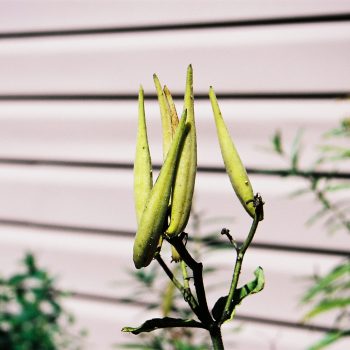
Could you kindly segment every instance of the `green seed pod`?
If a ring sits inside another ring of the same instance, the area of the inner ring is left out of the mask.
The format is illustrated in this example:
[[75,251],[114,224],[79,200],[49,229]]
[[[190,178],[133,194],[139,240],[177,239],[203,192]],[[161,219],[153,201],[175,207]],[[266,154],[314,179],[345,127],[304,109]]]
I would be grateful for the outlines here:
[[250,216],[254,218],[255,214],[255,209],[252,201],[254,197],[253,190],[245,168],[243,165],[235,146],[230,136],[221,114],[215,93],[212,87],[210,87],[209,94],[215,120],[218,138],[220,144],[221,152],[224,161],[225,167],[230,179],[231,183],[236,194],[245,209]]
[[156,182],[151,191],[144,209],[136,235],[134,243],[133,254],[134,263],[136,268],[145,267],[149,265],[153,258],[158,246],[160,238],[167,224],[167,214],[169,201],[179,155],[181,153],[183,141],[187,133],[186,118],[186,110],[182,117],[164,163],[161,169]]
[[187,123],[189,127],[189,131],[184,143],[181,155],[178,164],[173,190],[171,205],[170,223],[166,233],[169,237],[178,235],[184,230],[187,224],[190,214],[195,183],[197,163],[197,155],[196,134],[194,114],[193,83],[193,75],[192,66],[190,65],[187,71],[185,98],[184,104],[187,111]]
[[154,74],[153,77],[157,93],[160,110],[162,127],[163,137],[163,159],[165,159],[172,141],[173,137],[170,112],[168,104],[160,83],[158,78],[156,74]]
[[139,93],[139,107],[138,126],[136,148],[136,153],[134,165],[134,195],[137,223],[139,224],[146,202],[153,186],[152,169],[151,159],[148,142],[146,122],[145,119],[144,98],[144,94],[142,86],[140,86]]
[[[172,132],[173,134],[174,135],[179,122],[175,104],[173,100],[170,92],[166,85],[163,90],[168,104],[171,117]],[[171,252],[172,262],[176,263],[182,261],[181,257],[175,247],[171,245]]]
[[[164,86],[163,90],[168,104],[171,118],[172,134],[174,135],[179,122],[178,115],[176,109],[176,107],[172,98],[170,91],[167,87],[168,86]],[[177,251],[174,246],[171,245],[171,254],[172,262],[178,263],[182,260],[181,257]]]
[[171,124],[172,131],[172,135],[174,135],[179,122],[178,113],[177,115],[176,107],[174,103],[170,92],[166,85],[163,90],[165,95],[169,110],[170,114]]

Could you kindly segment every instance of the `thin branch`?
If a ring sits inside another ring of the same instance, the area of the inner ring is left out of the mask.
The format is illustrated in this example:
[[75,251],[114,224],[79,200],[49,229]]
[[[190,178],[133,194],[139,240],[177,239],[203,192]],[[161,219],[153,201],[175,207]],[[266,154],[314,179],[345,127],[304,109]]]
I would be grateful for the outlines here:
[[246,239],[240,248],[236,248],[237,253],[235,265],[229,292],[226,302],[225,307],[220,320],[220,324],[224,323],[226,320],[230,319],[234,308],[234,295],[237,288],[238,283],[242,266],[244,256],[247,249],[251,243],[254,236],[257,228],[260,221],[263,216],[263,205],[264,203],[259,195],[255,195],[255,216],[248,235]]
[[182,285],[177,279],[161,257],[159,253],[155,256],[155,258],[163,269],[169,278],[174,284],[176,288],[180,291],[183,296],[184,300],[188,303],[192,310],[196,315],[199,319],[200,310],[199,306],[196,300],[192,294],[190,289],[183,286]]
[[193,272],[194,283],[198,301],[199,307],[199,314],[197,314],[198,318],[206,325],[212,324],[213,320],[209,311],[204,287],[203,278],[203,267],[202,263],[196,262],[190,254],[183,243],[183,238],[185,234],[183,234],[177,237],[170,238],[166,237],[169,243],[173,245],[180,255],[183,260]]
[[228,232],[230,232],[229,229],[223,228],[221,231],[221,235],[225,235],[228,239],[230,241],[231,245],[235,247],[235,249],[237,249],[237,245],[231,234]]
[[155,258],[163,269],[169,278],[173,283],[178,290],[183,294],[184,290],[184,288],[180,282],[177,279],[161,257],[159,253],[157,254],[156,254]]
[[184,289],[190,289],[189,278],[188,274],[187,267],[186,263],[182,260],[180,262],[183,278],[184,282]]

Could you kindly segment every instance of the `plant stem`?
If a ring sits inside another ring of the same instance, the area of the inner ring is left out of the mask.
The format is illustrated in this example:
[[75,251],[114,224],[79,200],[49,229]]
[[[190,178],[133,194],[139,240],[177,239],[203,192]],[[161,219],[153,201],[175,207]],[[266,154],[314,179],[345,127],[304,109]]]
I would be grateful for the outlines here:
[[186,263],[182,260],[180,262],[183,278],[184,282],[184,289],[190,289],[189,278],[188,274],[187,267]]
[[224,350],[224,347],[222,339],[221,331],[220,326],[216,325],[215,327],[212,327],[211,331],[210,329],[210,334],[213,347],[214,350]]
[[183,239],[184,235],[180,235],[180,236],[172,238],[167,238],[170,244],[174,246],[183,260],[190,268],[193,272],[194,283],[198,302],[199,306],[199,310],[200,314],[197,314],[198,318],[207,326],[212,325],[213,320],[209,311],[208,305],[207,303],[203,280],[203,267],[202,263],[196,262],[187,250],[183,243]]
[[258,226],[263,214],[263,202],[260,196],[257,198],[258,202],[255,209],[255,216],[248,235],[246,239],[240,248],[236,248],[236,252],[237,252],[234,270],[233,274],[230,288],[228,296],[226,302],[225,307],[220,320],[220,324],[223,324],[226,320],[230,319],[233,312],[234,306],[234,295],[237,288],[243,261],[245,253],[252,241]]
[[260,212],[256,211],[256,213],[252,224],[248,235],[246,239],[243,243],[241,247],[241,248],[238,249],[239,253],[243,254],[244,255],[247,249],[251,243],[253,239],[259,223],[260,219]]
[[200,309],[200,308],[196,300],[193,296],[191,292],[190,288],[184,288],[180,282],[177,279],[161,257],[159,253],[155,256],[155,258],[163,269],[169,278],[174,284],[176,288],[180,291],[183,296],[184,300],[188,303],[192,310],[196,315],[199,319]]
[[182,285],[177,279],[161,257],[159,253],[155,256],[155,258],[163,269],[169,278],[173,283],[178,290],[179,290],[182,294],[184,289]]

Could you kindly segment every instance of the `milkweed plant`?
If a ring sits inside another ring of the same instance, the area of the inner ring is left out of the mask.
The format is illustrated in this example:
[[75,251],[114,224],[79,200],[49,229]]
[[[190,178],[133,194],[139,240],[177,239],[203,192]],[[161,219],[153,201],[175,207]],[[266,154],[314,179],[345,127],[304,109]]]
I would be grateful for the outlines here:
[[[260,221],[264,218],[263,209],[264,203],[260,195],[254,193],[246,171],[222,117],[214,89],[210,87],[209,94],[222,156],[226,170],[235,193],[246,212],[253,219],[243,244],[237,244],[232,238],[227,229],[223,229],[221,233],[226,234],[236,253],[231,282],[228,294],[219,298],[210,310],[207,301],[203,278],[203,264],[195,259],[189,250],[187,244],[188,234],[185,230],[190,217],[197,167],[197,150],[193,88],[193,72],[191,64],[187,70],[186,84],[183,111],[180,120],[168,86],[162,86],[157,76],[153,75],[161,116],[163,148],[163,162],[157,179],[153,183],[152,164],[148,141],[144,102],[143,87],[139,89],[138,125],[134,171],[134,194],[137,222],[138,226],[133,247],[133,259],[136,269],[145,268],[155,260],[162,268],[189,306],[193,313],[193,318],[187,319],[166,317],[147,320],[139,327],[125,327],[121,330],[135,335],[160,329],[179,327],[190,328],[199,328],[209,331],[213,349],[224,349],[221,331],[222,324],[233,319],[237,305],[246,297],[262,290],[264,286],[263,268],[259,267],[254,272],[255,278],[244,286],[239,286],[239,278],[245,253],[250,246]],[[162,256],[162,247],[170,243],[173,261],[180,263],[183,277],[182,282],[175,276]],[[192,271],[193,279],[189,279],[189,270]]]

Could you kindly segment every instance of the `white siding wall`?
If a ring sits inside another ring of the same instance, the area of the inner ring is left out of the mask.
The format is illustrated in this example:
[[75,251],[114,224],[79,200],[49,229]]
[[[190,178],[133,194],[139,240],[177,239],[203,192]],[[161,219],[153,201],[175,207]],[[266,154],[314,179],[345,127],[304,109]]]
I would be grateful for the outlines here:
[[[159,115],[151,76],[155,71],[174,93],[180,109],[187,64],[193,63],[200,167],[223,167],[207,95],[209,85],[215,86],[219,98],[224,97],[220,104],[245,164],[250,168],[284,168],[283,161],[262,150],[275,130],[280,129],[288,142],[301,127],[308,146],[301,163],[307,169],[315,153],[314,148],[323,132],[335,126],[340,119],[350,114],[350,100],[340,98],[350,94],[350,1],[333,0],[299,1],[254,0],[186,1],[167,2],[161,1],[83,1],[5,0],[0,3],[0,264],[2,272],[14,271],[17,262],[28,249],[38,254],[39,262],[58,276],[60,287],[79,294],[66,304],[76,314],[80,324],[91,329],[87,349],[109,349],[111,344],[132,339],[131,335],[121,335],[119,329],[125,325],[136,325],[147,316],[136,306],[124,305],[116,301],[132,292],[128,271],[132,266],[132,234],[136,228],[132,195],[132,173],[137,113],[136,93],[141,82],[147,93],[146,110],[149,120],[151,148],[154,163],[161,164],[161,148]],[[254,189],[262,193],[266,204],[266,214],[244,266],[243,278],[248,279],[258,264],[265,268],[267,284],[263,293],[247,301],[240,309],[239,316],[248,319],[242,332],[235,334],[235,348],[240,349],[283,349],[303,349],[323,334],[319,331],[310,332],[300,321],[305,310],[298,306],[299,299],[306,287],[305,278],[316,271],[325,272],[340,261],[345,252],[350,250],[349,237],[342,233],[330,238],[320,224],[306,229],[305,222],[315,210],[315,202],[311,195],[289,200],[288,195],[306,184],[304,180],[252,174]],[[235,222],[228,221],[209,227],[219,231],[221,226],[229,226],[237,239],[243,239],[248,222],[240,217],[242,210],[233,195],[228,179],[223,173],[199,171],[196,188],[196,209],[211,217],[234,216]],[[228,275],[232,257],[228,252],[207,256],[205,264],[219,263]],[[317,329],[332,327],[332,319],[326,317],[313,321]],[[211,304],[220,291],[208,293]],[[232,336],[227,325],[227,347]],[[341,170],[349,172],[349,165],[343,164]],[[331,349],[344,349],[344,342]],[[224,273],[217,281],[226,279]]]

